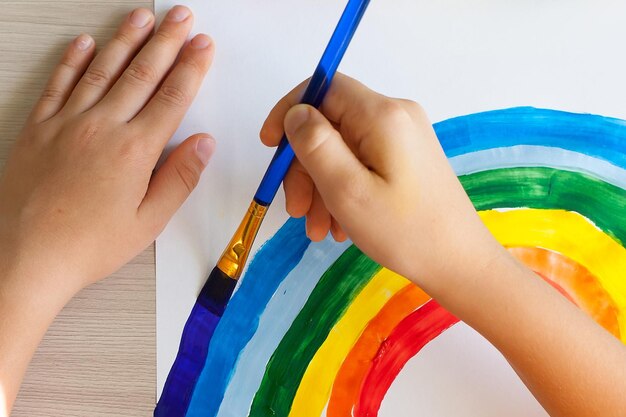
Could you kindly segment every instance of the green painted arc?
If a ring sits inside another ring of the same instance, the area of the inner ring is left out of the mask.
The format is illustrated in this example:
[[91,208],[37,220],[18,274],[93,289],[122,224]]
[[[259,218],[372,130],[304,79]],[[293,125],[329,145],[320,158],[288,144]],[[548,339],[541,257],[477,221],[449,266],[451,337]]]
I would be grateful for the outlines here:
[[290,410],[301,380],[310,362],[336,323],[343,315],[354,299],[381,268],[378,264],[368,258],[356,246],[350,246],[323,275],[305,304],[268,362],[264,376],[253,401],[249,415],[255,417],[268,416],[287,416]]
[[478,211],[499,208],[515,208],[522,207],[540,209],[561,209],[578,213],[589,219],[599,228],[623,246],[626,241],[626,191],[618,187],[582,173],[543,167],[521,167],[497,169],[461,176],[459,178],[475,207]]
[[[324,274],[269,361],[262,381],[253,401],[249,415],[253,417],[288,416],[301,380],[308,365],[334,325],[338,322],[354,299],[381,267],[352,245]],[[544,167],[499,168],[458,177],[478,211],[501,208],[561,209],[576,212],[586,217],[602,230],[622,245],[626,240],[626,222],[622,219],[626,210],[626,191],[586,174]]]

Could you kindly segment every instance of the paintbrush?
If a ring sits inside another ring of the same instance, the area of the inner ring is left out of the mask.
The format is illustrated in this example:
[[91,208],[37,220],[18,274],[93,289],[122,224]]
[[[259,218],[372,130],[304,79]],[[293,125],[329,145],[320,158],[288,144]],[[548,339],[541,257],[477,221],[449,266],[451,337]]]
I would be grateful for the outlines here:
[[[199,296],[210,310],[221,316],[243,270],[260,226],[294,158],[294,153],[285,136],[283,136],[273,158],[241,223],[208,278]],[[318,108],[321,104],[339,65],[368,6],[370,0],[349,0],[325,51],[303,95],[301,102]]]
[[[182,417],[186,414],[195,384],[204,365],[210,341],[244,268],[260,226],[294,158],[294,153],[285,136],[283,136],[274,156],[242,221],[203,287],[183,331],[178,354],[165,383],[163,392],[154,412],[154,416]],[[341,61],[370,1],[366,0],[349,0],[325,51],[306,89],[301,102],[319,108]]]

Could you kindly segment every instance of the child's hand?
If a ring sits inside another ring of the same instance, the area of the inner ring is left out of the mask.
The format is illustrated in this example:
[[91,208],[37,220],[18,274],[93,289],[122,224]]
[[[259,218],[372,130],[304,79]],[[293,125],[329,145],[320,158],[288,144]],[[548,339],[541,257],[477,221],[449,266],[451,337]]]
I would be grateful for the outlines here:
[[323,239],[330,230],[337,239],[345,238],[344,231],[362,250],[379,263],[413,280],[451,312],[478,331],[499,349],[548,412],[555,416],[618,416],[626,409],[624,394],[626,387],[626,351],[621,343],[597,325],[550,286],[512,258],[492,237],[480,220],[447,161],[433,130],[422,109],[414,103],[383,97],[346,76],[337,75],[320,112],[309,106],[297,105],[304,86],[298,87],[277,104],[267,119],[260,136],[265,144],[277,145],[284,129],[298,158],[284,182],[288,212],[295,217],[306,215],[308,235],[315,240]]
[[337,74],[320,112],[310,106],[300,105],[293,107],[299,101],[304,85],[299,86],[279,102],[271,112],[261,132],[264,144],[275,146],[285,130],[297,157],[284,182],[288,213],[295,217],[307,216],[307,233],[312,240],[321,240],[331,231],[336,240],[344,240],[346,234],[365,252],[377,262],[415,280],[421,277],[453,277],[464,265],[476,264],[477,248],[488,243],[492,249],[496,246],[477,216],[472,205],[448,163],[431,125],[423,110],[416,103],[381,96],[345,75]]
[[153,172],[161,152],[182,119],[209,68],[213,54],[213,42],[205,35],[199,35],[185,45],[193,20],[190,9],[178,6],[171,10],[158,30],[149,40],[156,20],[150,10],[137,9],[127,17],[112,40],[96,55],[93,39],[82,34],[69,45],[17,141],[0,180],[0,347],[0,416],[8,415],[30,357],[52,319],[76,291],[116,270],[146,247],[152,241],[195,186],[213,151],[214,141],[206,134],[194,135],[181,144],[157,171]]
[[[0,180],[0,270],[25,282],[31,278],[39,287],[51,287],[68,297],[86,285],[113,272],[150,244],[193,189],[214,148],[214,141],[206,134],[194,135],[179,146],[157,172],[153,171],[163,148],[177,128],[200,86],[212,60],[214,48],[208,35],[199,35],[185,45],[194,20],[189,9],[179,6],[171,10],[156,33],[150,38],[156,18],[147,9],[137,9],[127,17],[111,41],[96,55],[93,38],[82,34],[69,45],[18,139]],[[181,59],[174,64],[182,47]]]

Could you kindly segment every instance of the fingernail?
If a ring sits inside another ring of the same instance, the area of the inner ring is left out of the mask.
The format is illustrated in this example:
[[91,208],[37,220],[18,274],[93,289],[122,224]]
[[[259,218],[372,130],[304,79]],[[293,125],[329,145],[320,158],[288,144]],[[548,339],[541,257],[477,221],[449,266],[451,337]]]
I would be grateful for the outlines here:
[[130,23],[134,26],[138,28],[142,28],[146,27],[153,17],[152,13],[145,9],[136,9],[131,13],[130,18]]
[[211,136],[207,136],[199,139],[196,144],[196,155],[205,167],[207,165],[214,151],[215,147],[215,141]]
[[310,116],[310,113],[308,107],[303,105],[297,105],[288,111],[285,121],[285,133],[289,136],[296,132],[304,123],[306,123]]
[[174,6],[169,12],[167,16],[168,20],[176,22],[181,22],[188,18],[191,14],[189,9],[187,7],[181,6]]
[[85,51],[89,49],[92,45],[93,44],[93,40],[89,35],[85,34],[80,34],[75,40],[75,46],[80,50]]
[[211,41],[210,37],[204,34],[200,34],[196,36],[191,40],[190,45],[195,49],[204,49],[208,47],[211,43]]

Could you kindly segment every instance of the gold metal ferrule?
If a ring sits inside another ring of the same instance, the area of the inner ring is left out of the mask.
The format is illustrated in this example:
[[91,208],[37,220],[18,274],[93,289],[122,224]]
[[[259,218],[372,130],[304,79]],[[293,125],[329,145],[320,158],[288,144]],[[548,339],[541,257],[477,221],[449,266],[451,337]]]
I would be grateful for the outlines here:
[[217,264],[218,268],[232,279],[237,279],[241,276],[252,246],[268,208],[253,201],[250,206],[240,225],[222,255]]

